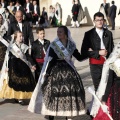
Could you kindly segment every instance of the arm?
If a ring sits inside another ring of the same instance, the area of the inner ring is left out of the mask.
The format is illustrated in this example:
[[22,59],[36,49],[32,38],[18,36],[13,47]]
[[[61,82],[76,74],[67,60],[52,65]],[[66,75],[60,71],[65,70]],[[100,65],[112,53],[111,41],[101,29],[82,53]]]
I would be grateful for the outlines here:
[[108,52],[106,57],[108,58],[112,51],[113,51],[114,45],[112,31],[110,34],[110,38],[109,47],[107,51]]
[[83,56],[77,51],[79,50],[75,49],[73,55],[78,61],[82,61],[83,60],[87,58]]
[[90,48],[91,48],[89,40],[89,36],[88,33],[85,33],[85,34],[82,45],[81,49],[81,53],[84,57],[88,58],[88,57],[92,58],[90,57],[97,59],[101,58],[100,57],[99,52],[99,50],[88,51],[89,49]]

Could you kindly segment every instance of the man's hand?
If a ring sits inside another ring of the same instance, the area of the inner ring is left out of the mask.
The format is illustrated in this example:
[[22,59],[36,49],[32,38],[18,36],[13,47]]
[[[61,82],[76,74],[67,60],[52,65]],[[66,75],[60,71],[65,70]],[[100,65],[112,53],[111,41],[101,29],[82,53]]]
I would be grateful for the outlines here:
[[107,54],[107,50],[103,49],[105,50],[99,50],[99,55],[104,56],[108,55]]

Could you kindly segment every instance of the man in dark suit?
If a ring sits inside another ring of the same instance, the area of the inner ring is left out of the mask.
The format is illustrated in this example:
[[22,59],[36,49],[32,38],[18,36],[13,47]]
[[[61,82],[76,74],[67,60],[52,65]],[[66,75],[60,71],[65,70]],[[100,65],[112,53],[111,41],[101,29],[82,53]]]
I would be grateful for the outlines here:
[[115,4],[114,6],[115,2],[113,0],[112,2],[112,6],[110,8],[109,15],[112,25],[112,30],[115,30],[115,24],[116,12],[117,8]]
[[94,17],[95,28],[94,28],[90,30],[85,33],[83,41],[81,50],[81,54],[83,55],[87,58],[89,58],[90,66],[90,70],[93,82],[95,89],[96,92],[99,85],[101,78],[102,71],[103,65],[105,61],[109,56],[113,49],[114,43],[113,45],[113,41],[112,32],[108,30],[103,28],[104,20],[104,15],[100,12],[99,12],[95,14]]
[[5,0],[1,0],[1,3],[3,8],[7,8],[7,4],[8,5],[6,1]]
[[35,0],[33,0],[33,10],[34,8],[33,12],[34,10],[33,15],[33,23],[34,25],[38,24],[38,19],[40,16],[40,9],[38,5],[37,6],[37,1]]
[[8,39],[10,39],[12,34],[16,31],[19,31],[17,30],[22,31],[24,39],[23,42],[27,45],[29,45],[29,39],[30,41],[31,45],[34,40],[33,33],[32,32],[32,28],[30,26],[29,22],[25,21],[23,21],[23,15],[22,11],[17,11],[15,14],[16,21],[12,23],[9,24],[7,35]]
[[37,28],[36,34],[37,32],[38,39],[33,42],[32,47],[31,55],[33,59],[36,64],[36,68],[35,75],[36,83],[38,79],[43,65],[45,55],[48,48],[50,44],[50,41],[45,39],[44,40],[45,34],[44,28],[40,27],[41,28]]
[[14,13],[16,13],[16,11],[20,11],[19,10],[23,12],[24,17],[25,19],[25,14],[26,16],[24,9],[21,5],[19,0],[17,0],[15,6],[13,10]]
[[108,15],[108,11],[109,5],[110,4],[106,3],[106,0],[104,0],[104,3],[101,4],[101,7],[103,7],[105,11],[106,15],[107,17]]
[[24,6],[24,9],[26,13],[26,20],[30,22],[30,26],[32,27],[32,15],[34,11],[33,10],[33,5],[34,4],[30,3],[30,0],[26,0],[26,2]]

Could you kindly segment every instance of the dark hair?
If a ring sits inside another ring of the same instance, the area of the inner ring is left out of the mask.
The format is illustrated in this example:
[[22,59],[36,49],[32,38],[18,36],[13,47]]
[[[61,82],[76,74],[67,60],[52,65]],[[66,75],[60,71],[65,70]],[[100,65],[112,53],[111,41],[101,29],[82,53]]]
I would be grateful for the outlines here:
[[114,4],[116,2],[112,1],[111,3]]
[[2,3],[0,3],[0,4],[2,7]]
[[44,31],[44,28],[42,27],[40,27],[36,29],[36,30],[37,35],[40,31]]
[[57,28],[63,28],[64,30],[64,32],[68,39],[68,28],[65,26],[61,26]]
[[96,17],[103,17],[104,20],[104,15],[100,12],[98,12],[94,14],[94,21]]
[[15,0],[17,1],[15,2],[20,4],[20,0]]

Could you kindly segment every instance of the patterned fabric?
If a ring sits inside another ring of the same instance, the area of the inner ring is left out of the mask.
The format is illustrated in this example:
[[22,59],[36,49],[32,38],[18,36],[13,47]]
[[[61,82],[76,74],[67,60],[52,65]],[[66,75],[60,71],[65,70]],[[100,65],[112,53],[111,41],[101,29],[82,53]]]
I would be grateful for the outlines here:
[[4,60],[6,52],[7,47],[1,42],[0,43],[0,69],[1,71]]
[[114,84],[111,90],[110,103],[111,104],[110,111],[111,111],[113,120],[120,120],[120,77],[116,79],[115,78]]
[[8,82],[7,80],[4,80],[3,86],[1,91],[0,92],[0,98],[2,98],[7,99],[5,98],[10,99],[14,99],[12,98],[17,99],[30,99],[32,95],[32,92],[28,92],[16,91],[12,88],[9,87]]
[[36,84],[30,69],[28,65],[18,58],[14,57],[16,56],[11,55],[9,61],[9,67],[8,65],[9,69],[8,73],[9,75],[9,81],[8,83],[10,87],[17,91],[21,91],[26,92],[24,91],[28,92],[32,92],[34,89],[36,85]]
[[[64,114],[62,113],[62,116],[66,116],[66,113],[68,113],[67,116],[76,116],[82,114],[80,113],[84,114],[80,111],[84,111],[85,105],[85,93],[81,79],[78,73],[73,70],[66,62],[61,60],[62,61],[58,61],[51,70],[44,83],[42,86],[43,97],[45,106],[46,106],[46,110],[43,110],[42,113],[46,115],[47,114],[57,115],[61,115],[60,113],[61,111],[63,112],[64,110]],[[72,115],[71,111],[75,111],[74,115],[73,113]],[[49,109],[49,114],[48,112]]]
[[[67,48],[66,48],[70,55],[71,57],[73,53],[76,48],[76,46],[72,41],[68,40]],[[63,59],[64,59],[63,56],[58,49],[54,43],[57,41],[59,41],[59,39],[57,39],[57,40],[51,43],[51,47],[53,48],[55,53],[57,54],[58,58]],[[61,49],[62,49],[62,48],[61,47]]]

